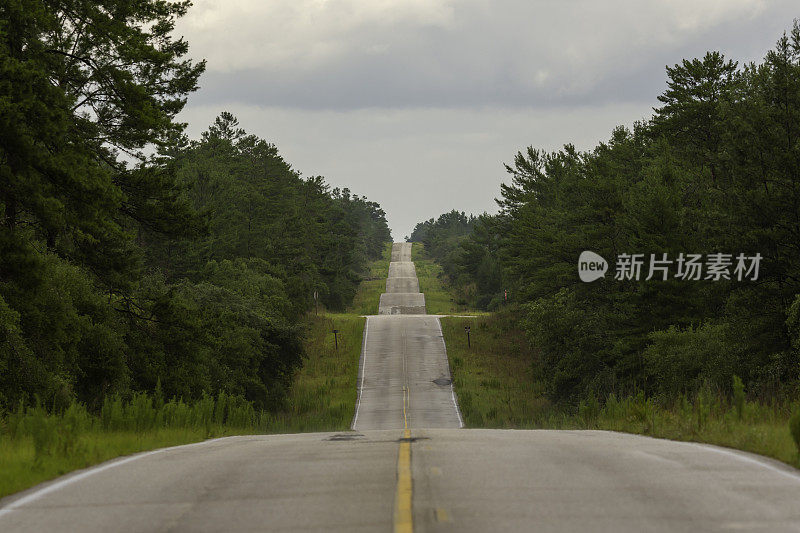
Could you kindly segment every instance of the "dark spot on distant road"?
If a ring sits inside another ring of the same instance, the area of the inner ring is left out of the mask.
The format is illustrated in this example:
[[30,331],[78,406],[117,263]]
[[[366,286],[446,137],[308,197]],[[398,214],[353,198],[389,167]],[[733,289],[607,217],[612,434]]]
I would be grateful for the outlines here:
[[451,384],[453,380],[446,378],[438,378],[432,381],[434,382],[434,383],[440,386],[446,386]]
[[403,437],[397,440],[397,442],[407,442],[412,443],[417,441],[418,440],[430,440],[430,437]]
[[340,434],[334,435],[324,440],[335,441],[350,441],[365,437],[364,435],[356,433],[350,433],[348,434]]

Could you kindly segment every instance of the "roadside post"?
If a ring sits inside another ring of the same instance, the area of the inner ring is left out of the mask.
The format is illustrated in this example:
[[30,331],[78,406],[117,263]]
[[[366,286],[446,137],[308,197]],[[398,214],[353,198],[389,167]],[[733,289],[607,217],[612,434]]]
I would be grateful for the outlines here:
[[315,290],[313,294],[313,296],[315,303],[315,316],[317,316],[318,312],[318,292]]
[[338,350],[338,336],[339,330],[337,329],[335,329],[333,330],[335,342],[335,349]]
[[465,330],[467,338],[468,348],[471,348],[470,337],[470,326],[465,326]]

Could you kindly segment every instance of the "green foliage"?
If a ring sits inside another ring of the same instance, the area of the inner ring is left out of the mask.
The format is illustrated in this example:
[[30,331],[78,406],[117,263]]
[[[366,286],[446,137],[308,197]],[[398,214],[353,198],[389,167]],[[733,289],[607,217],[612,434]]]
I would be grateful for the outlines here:
[[[742,392],[732,407],[726,395],[707,386],[690,395],[682,394],[672,401],[647,395],[641,390],[622,395],[610,394],[604,398],[590,393],[574,406],[553,403],[546,396],[546,376],[539,375],[538,350],[529,345],[515,313],[509,310],[472,319],[458,318],[442,318],[442,326],[454,380],[455,393],[467,428],[601,429],[643,434],[664,438],[704,442],[740,449],[769,456],[795,466],[800,466],[800,410],[796,402],[772,402],[748,401]],[[471,349],[467,348],[462,327],[467,324],[471,325],[474,335]]]
[[800,407],[796,408],[789,421],[789,428],[793,439],[797,447],[798,452],[800,452]]
[[745,398],[745,394],[743,382],[738,376],[734,375],[732,387],[733,389],[733,401],[737,417],[741,421],[744,412]]
[[431,219],[417,224],[408,240],[412,242],[418,242],[423,244],[428,254],[439,263],[446,263],[448,257],[455,249],[460,241],[471,232],[476,220],[474,216],[467,216],[464,212],[452,211],[441,215],[436,219]]
[[391,236],[381,207],[346,190],[331,189],[321,177],[303,178],[281,157],[275,146],[243,131],[230,113],[222,113],[200,140],[189,143],[175,117],[196,85],[205,63],[187,60],[188,44],[171,36],[177,18],[185,14],[190,2],[39,2],[16,0],[0,8],[0,411],[37,396],[49,411],[60,411],[78,401],[92,412],[117,408],[105,401],[118,395],[132,399],[139,412],[147,412],[136,394],[158,390],[157,398],[180,397],[191,403],[222,392],[246,399],[258,409],[280,410],[286,400],[293,375],[303,361],[301,317],[312,307],[315,291],[325,307],[342,309],[350,304],[370,259],[379,258]]
[[[274,412],[258,409],[243,396],[223,391],[214,396],[207,394],[192,402],[176,397],[166,402],[157,383],[155,394],[137,393],[128,396],[106,395],[97,415],[90,413],[82,403],[73,402],[63,410],[46,409],[39,404],[32,406],[20,402],[9,412],[0,414],[0,497],[26,488],[74,469],[88,466],[114,457],[139,451],[201,440],[213,436],[249,433],[281,433],[301,431],[340,431],[349,428],[356,402],[356,386],[364,323],[364,318],[352,315],[326,315],[307,319],[304,343],[305,364],[297,372],[282,408]],[[339,348],[335,349],[331,332],[334,328],[339,330]]]
[[26,396],[38,395],[51,407],[64,408],[75,396],[82,401],[91,401],[99,396],[103,390],[124,386],[127,380],[127,369],[125,365],[125,345],[121,338],[125,325],[105,295],[97,291],[91,277],[86,271],[59,258],[53,253],[35,254],[41,279],[30,287],[21,286],[14,282],[0,283],[0,319],[4,324],[5,334],[0,337],[0,363],[8,370],[0,375],[0,388],[10,404]]
[[[609,140],[584,153],[569,145],[550,153],[531,147],[519,152],[506,168],[512,180],[501,187],[500,213],[473,221],[469,234],[450,244],[447,254],[437,254],[460,298],[473,301],[480,308],[499,308],[506,289],[509,303],[519,307],[529,343],[539,354],[536,371],[551,401],[574,408],[590,397],[627,396],[643,391],[647,397],[669,400],[703,393],[705,386],[726,396],[731,394],[734,374],[752,397],[781,402],[796,393],[800,367],[800,231],[797,220],[800,191],[797,163],[800,156],[800,21],[795,23],[760,64],[740,66],[715,52],[667,68],[667,85],[654,116],[629,128],[615,128]],[[673,263],[670,279],[648,278],[649,257],[676,259],[682,254],[761,254],[758,280],[683,281],[674,279],[677,269]],[[575,272],[578,256],[589,249],[610,261],[610,273],[593,283],[582,283]],[[615,260],[622,253],[643,253],[646,267],[639,280],[614,280]],[[434,230],[434,220],[419,225],[420,233]]]
[[368,266],[368,272],[359,285],[348,312],[359,315],[374,315],[378,314],[378,310],[380,295],[385,292],[386,286],[386,281],[391,255],[392,243],[387,241],[382,255],[380,259],[373,260]]
[[[186,12],[189,2],[162,2],[154,0],[123,4],[105,1],[45,2],[19,0],[2,4],[0,11],[0,156],[0,196],[5,264],[0,267],[0,280],[9,282],[11,273],[26,263],[33,243],[39,243],[57,254],[86,265],[106,286],[124,290],[137,269],[131,224],[141,223],[179,230],[190,218],[188,207],[173,191],[174,178],[168,167],[145,155],[146,146],[167,147],[182,132],[183,124],[173,121],[204,69],[204,62],[195,63],[185,58],[188,51],[187,42],[172,37],[175,21]],[[122,151],[135,161],[128,165],[118,157]]]
[[370,261],[381,257],[391,236],[381,207],[345,189],[331,189],[321,177],[304,178],[280,156],[275,146],[243,131],[230,113],[222,113],[200,139],[189,143],[175,118],[196,86],[205,63],[187,60],[188,43],[172,37],[176,19],[185,14],[191,2],[116,2],[79,0],[67,3],[14,0],[0,4],[0,442],[0,496],[89,463],[143,449],[201,439],[220,432],[345,428],[353,410],[362,318],[342,318],[342,349],[334,356],[306,336],[323,341],[322,322],[305,323],[316,292],[323,308],[342,309],[350,305]]
[[717,390],[726,391],[730,390],[730,384],[741,379],[733,375],[739,359],[731,349],[736,345],[730,341],[727,324],[711,325],[706,324],[697,328],[689,327],[682,330],[673,326],[666,330],[653,332],[649,337],[651,342],[643,352],[643,358],[646,370],[651,374],[654,392],[674,400],[680,394],[694,394],[705,385],[711,386]]
[[170,281],[184,276],[194,280],[201,278],[208,262],[249,258],[259,258],[269,263],[269,273],[282,281],[294,314],[301,314],[313,304],[313,292],[317,291],[323,304],[332,309],[343,310],[351,302],[368,261],[380,257],[390,236],[384,213],[379,206],[363,197],[351,195],[350,190],[330,189],[321,177],[303,179],[280,155],[274,145],[253,135],[247,135],[233,115],[223,112],[201,138],[176,156],[179,179],[186,188],[189,201],[197,210],[208,214],[209,233],[203,237],[175,242],[161,238],[156,233],[145,237],[151,243],[149,261],[169,273]]
[[[447,317],[440,320],[446,344],[458,404],[467,427],[512,428],[526,428],[535,427],[540,415],[546,418],[548,402],[542,395],[540,385],[533,377],[531,362],[535,355],[524,340],[524,334],[510,311],[471,318]],[[471,326],[471,346],[467,347],[464,326]]]
[[415,242],[412,248],[412,255],[419,284],[419,289],[425,296],[426,309],[429,314],[447,314],[460,313],[469,314],[468,307],[462,303],[454,293],[452,283],[447,283],[447,278],[439,264],[430,259],[421,258],[427,256],[423,245]]
[[585,427],[590,429],[595,423],[600,411],[600,405],[597,399],[594,395],[590,395],[588,399],[580,402],[578,409],[578,417],[582,420]]
[[[480,223],[486,216],[479,218],[454,210],[439,216],[437,219],[431,219],[417,224],[408,240],[419,244],[416,261],[427,259],[433,260],[441,266],[441,277],[449,286],[455,298],[455,304],[465,306],[476,307],[475,286],[461,274],[463,270],[460,266],[463,254],[461,246],[469,235],[475,234]],[[427,299],[428,291],[424,290]]]

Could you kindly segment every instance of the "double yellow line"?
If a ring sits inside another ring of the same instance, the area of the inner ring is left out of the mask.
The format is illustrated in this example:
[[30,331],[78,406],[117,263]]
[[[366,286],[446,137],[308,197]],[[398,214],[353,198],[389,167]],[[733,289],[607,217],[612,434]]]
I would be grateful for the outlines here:
[[412,494],[411,449],[411,433],[408,427],[407,411],[409,390],[404,385],[403,394],[404,437],[400,444],[398,455],[397,469],[398,473],[394,520],[394,532],[399,533],[413,533]]

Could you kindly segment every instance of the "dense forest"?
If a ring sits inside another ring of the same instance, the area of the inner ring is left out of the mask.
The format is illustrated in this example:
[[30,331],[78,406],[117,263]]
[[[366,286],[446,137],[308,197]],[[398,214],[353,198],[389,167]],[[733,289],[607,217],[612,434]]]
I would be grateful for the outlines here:
[[222,113],[199,140],[188,141],[177,117],[204,70],[204,63],[187,60],[188,44],[171,36],[176,19],[186,13],[189,2],[38,2],[23,0],[0,5],[0,412],[22,402],[40,402],[55,410],[77,400],[97,411],[106,397],[142,391],[189,400],[220,392],[245,398],[260,409],[280,406],[295,369],[302,364],[303,315],[314,306],[314,295],[328,308],[341,309],[350,303],[368,260],[379,257],[390,234],[381,207],[347,190],[331,189],[321,177],[304,178],[283,159],[274,145],[244,131],[230,113]]
[[[613,131],[609,140],[584,153],[569,145],[553,153],[531,147],[518,153],[507,169],[512,181],[502,187],[498,214],[476,218],[468,235],[452,237],[445,223],[424,222],[412,238],[428,243],[447,243],[436,254],[461,297],[482,308],[498,308],[504,290],[535,353],[535,367],[552,401],[573,405],[586,398],[640,393],[669,402],[707,388],[727,394],[740,378],[749,394],[766,401],[796,398],[800,357],[800,27],[797,22],[760,63],[740,66],[716,51],[667,68],[667,85],[651,118]],[[609,260],[609,272],[596,282],[584,283],[578,277],[578,257],[586,249]],[[711,267],[698,278],[678,276],[689,254],[721,259],[726,275],[711,276]],[[642,254],[645,261],[641,277],[615,275],[625,254]],[[761,257],[757,275],[737,276],[737,256]],[[669,260],[667,276],[649,276],[647,265],[652,258]]]

